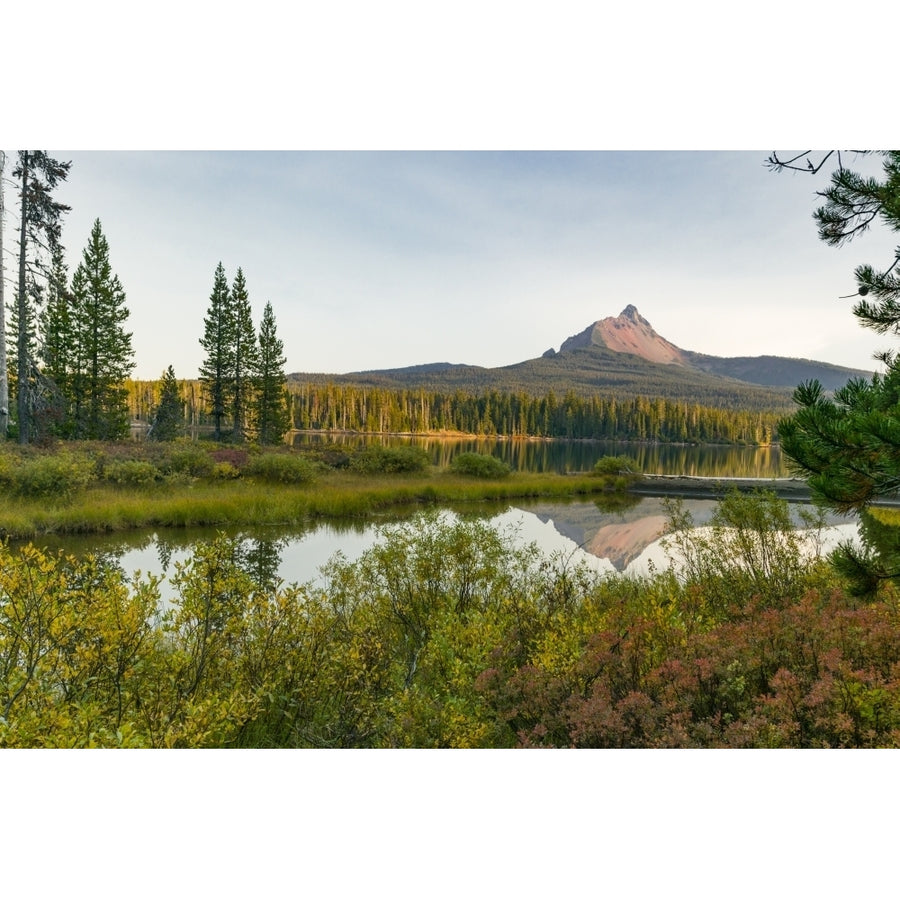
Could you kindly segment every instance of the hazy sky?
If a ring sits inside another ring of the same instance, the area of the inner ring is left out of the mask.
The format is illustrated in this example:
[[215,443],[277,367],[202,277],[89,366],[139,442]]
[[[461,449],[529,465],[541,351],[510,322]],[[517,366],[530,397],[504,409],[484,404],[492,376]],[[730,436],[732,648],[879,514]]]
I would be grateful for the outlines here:
[[[267,300],[272,303],[287,356],[287,371],[341,372],[443,361],[495,367],[534,358],[599,319],[634,304],[658,332],[682,348],[723,356],[778,354],[873,369],[872,353],[892,343],[858,327],[850,312],[853,268],[862,261],[882,265],[894,255],[891,236],[877,229],[838,251],[819,242],[811,215],[826,177],[768,172],[765,152],[95,152],[52,150],[58,158],[72,160],[71,174],[57,196],[72,207],[63,228],[71,274],[80,259],[94,219],[99,218],[109,242],[111,263],[126,290],[138,377],[155,378],[171,363],[179,377],[195,377],[203,355],[199,344],[216,266],[222,260],[230,281],[242,266],[257,321]],[[15,225],[14,193],[7,187],[7,231]]]

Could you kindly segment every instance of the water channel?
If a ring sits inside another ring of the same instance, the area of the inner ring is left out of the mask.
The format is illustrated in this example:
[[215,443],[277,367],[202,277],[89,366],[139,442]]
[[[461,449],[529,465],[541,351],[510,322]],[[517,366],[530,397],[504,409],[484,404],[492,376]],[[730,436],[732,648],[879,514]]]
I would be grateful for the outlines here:
[[[669,563],[661,541],[667,520],[666,500],[656,497],[629,497],[627,503],[612,507],[605,499],[562,501],[523,500],[512,503],[478,503],[446,509],[446,515],[482,517],[498,528],[511,529],[522,542],[536,542],[546,555],[561,554],[572,562],[582,562],[599,572],[647,573],[652,566],[658,570]],[[435,463],[446,464],[455,452],[469,450],[494,453],[519,469],[538,471],[584,471],[603,455],[627,454],[636,460],[640,469],[648,473],[748,477],[782,477],[786,470],[777,448],[687,447],[613,444],[602,442],[413,439],[391,438],[392,442],[417,442],[425,446]],[[379,527],[414,516],[416,509],[398,511],[379,519],[316,522],[303,531],[266,528],[225,532],[232,537],[240,537],[246,554],[286,583],[317,581],[322,566],[339,550],[349,561],[357,558],[378,539]],[[160,529],[111,535],[44,537],[39,543],[50,550],[63,549],[76,555],[99,553],[118,563],[128,575],[136,571],[161,576],[163,597],[176,562],[188,560],[196,543],[214,538],[217,529]],[[826,547],[857,534],[856,519],[830,515],[825,536]],[[717,504],[712,500],[690,499],[682,501],[698,527],[708,523]],[[791,507],[799,524],[800,504]],[[343,439],[348,442],[364,440],[356,436]]]

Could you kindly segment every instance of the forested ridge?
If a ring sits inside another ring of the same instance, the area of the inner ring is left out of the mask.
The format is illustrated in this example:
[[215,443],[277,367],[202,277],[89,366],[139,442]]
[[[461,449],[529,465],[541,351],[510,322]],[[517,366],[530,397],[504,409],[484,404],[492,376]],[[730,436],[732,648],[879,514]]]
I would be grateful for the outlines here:
[[498,368],[441,364],[386,370],[348,373],[343,375],[299,372],[288,375],[288,381],[294,383],[327,383],[452,393],[456,390],[471,393],[497,392],[541,396],[551,390],[560,395],[571,390],[582,398],[604,393],[619,398],[651,397],[723,408],[786,412],[791,408],[790,396],[792,388],[780,388],[755,384],[718,374],[712,374],[680,366],[655,363],[634,355],[595,346],[571,350]]
[[[291,427],[297,430],[352,431],[379,433],[416,433],[455,432],[484,435],[580,439],[606,439],[672,442],[713,442],[767,444],[777,437],[777,412],[722,409],[684,402],[638,396],[625,399],[602,395],[582,396],[571,390],[560,396],[552,390],[542,396],[492,390],[483,392],[414,390],[329,383],[301,383],[288,381],[288,411]],[[147,422],[159,403],[159,382],[131,380],[126,383],[133,422]],[[213,425],[212,417],[206,412],[199,381],[180,382],[185,421],[195,428]]]

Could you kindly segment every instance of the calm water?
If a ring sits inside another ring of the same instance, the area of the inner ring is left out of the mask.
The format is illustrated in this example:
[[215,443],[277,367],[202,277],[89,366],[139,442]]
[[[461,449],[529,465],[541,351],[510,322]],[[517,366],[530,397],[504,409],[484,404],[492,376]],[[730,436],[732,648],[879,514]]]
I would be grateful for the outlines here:
[[302,433],[294,435],[294,446],[334,446],[350,449],[373,443],[392,445],[412,445],[424,448],[435,465],[446,466],[455,455],[462,452],[476,452],[496,456],[518,471],[563,473],[589,471],[598,459],[607,455],[626,455],[636,460],[639,470],[649,474],[680,474],[711,477],[780,477],[788,474],[779,447],[739,447],[727,445],[658,445],[622,442],[596,441],[549,441],[517,439],[377,436],[369,435],[327,435]]
[[[546,554],[560,553],[602,572],[647,573],[649,564],[661,569],[668,561],[660,542],[666,522],[665,502],[658,497],[632,497],[624,508],[610,509],[605,500],[470,504],[445,511],[449,515],[478,516],[501,528],[512,528],[521,542],[535,541]],[[672,447],[600,442],[541,442],[486,440],[446,440],[430,438],[390,438],[388,443],[416,443],[426,447],[436,463],[446,464],[453,454],[469,450],[497,455],[518,469],[565,472],[589,470],[600,456],[626,454],[635,459],[642,470],[662,474],[687,474],[713,476],[770,477],[785,474],[778,448]],[[268,579],[276,578],[286,583],[314,581],[320,577],[320,569],[337,551],[353,561],[376,542],[380,526],[408,518],[414,509],[371,520],[319,522],[304,531],[269,528],[225,532],[231,537],[240,537],[246,564]],[[189,559],[195,543],[216,537],[217,529],[169,529],[102,536],[46,538],[39,542],[50,550],[63,549],[76,555],[99,553],[121,566],[128,576],[136,571],[167,577],[173,575],[175,563]],[[698,527],[708,523],[716,504],[712,500],[687,500],[683,502]],[[856,534],[856,520],[831,517],[830,543]],[[357,436],[326,439],[316,435],[303,435],[304,442],[353,445],[366,439]],[[164,581],[163,592],[172,592]]]
[[[663,499],[647,497],[637,498],[629,508],[612,511],[593,501],[519,503],[514,506],[480,505],[455,511],[445,510],[445,515],[479,516],[501,529],[511,529],[521,543],[536,542],[546,555],[561,554],[573,563],[582,562],[597,572],[643,574],[670,564],[661,542],[667,518]],[[353,561],[378,540],[380,527],[400,520],[396,517],[374,521],[318,523],[307,531],[284,532],[276,529],[230,530],[228,536],[240,538],[245,565],[263,580],[301,583],[321,580],[320,569],[337,551]],[[216,537],[216,529],[171,529],[123,535],[42,540],[41,544],[51,550],[63,549],[76,555],[96,553],[119,565],[128,576],[138,571],[163,577],[162,594],[167,600],[175,594],[166,579],[175,573],[175,563],[189,560],[196,542]],[[856,521],[833,516],[825,536],[828,547],[856,534]],[[684,504],[698,527],[708,523],[716,504],[710,500],[685,500]],[[801,507],[794,506],[795,516]]]

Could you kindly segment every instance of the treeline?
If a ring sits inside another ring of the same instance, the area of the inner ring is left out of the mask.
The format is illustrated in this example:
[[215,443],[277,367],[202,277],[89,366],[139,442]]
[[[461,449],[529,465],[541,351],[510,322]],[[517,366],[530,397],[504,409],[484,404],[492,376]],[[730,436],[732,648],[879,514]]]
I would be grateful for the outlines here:
[[[560,397],[552,391],[542,397],[491,391],[479,395],[458,391],[451,393],[324,384],[300,384],[288,382],[287,404],[290,427],[296,430],[347,431],[377,433],[417,433],[454,432],[490,436],[633,440],[641,441],[768,444],[777,437],[778,414],[720,409],[656,398],[581,397],[571,391]],[[159,383],[133,380],[126,383],[133,422],[147,422],[159,400]],[[200,384],[196,381],[181,381],[180,386],[186,424],[196,429],[215,425],[204,402]]]
[[419,390],[396,390],[328,384],[289,384],[294,428],[307,429],[418,433],[444,431],[491,435],[634,440],[718,442],[765,444],[775,438],[778,416],[772,413],[720,409],[662,399],[640,397],[625,399],[606,396],[581,397],[571,390],[561,397],[552,391],[541,397],[494,391],[474,394],[457,391],[448,393]]

